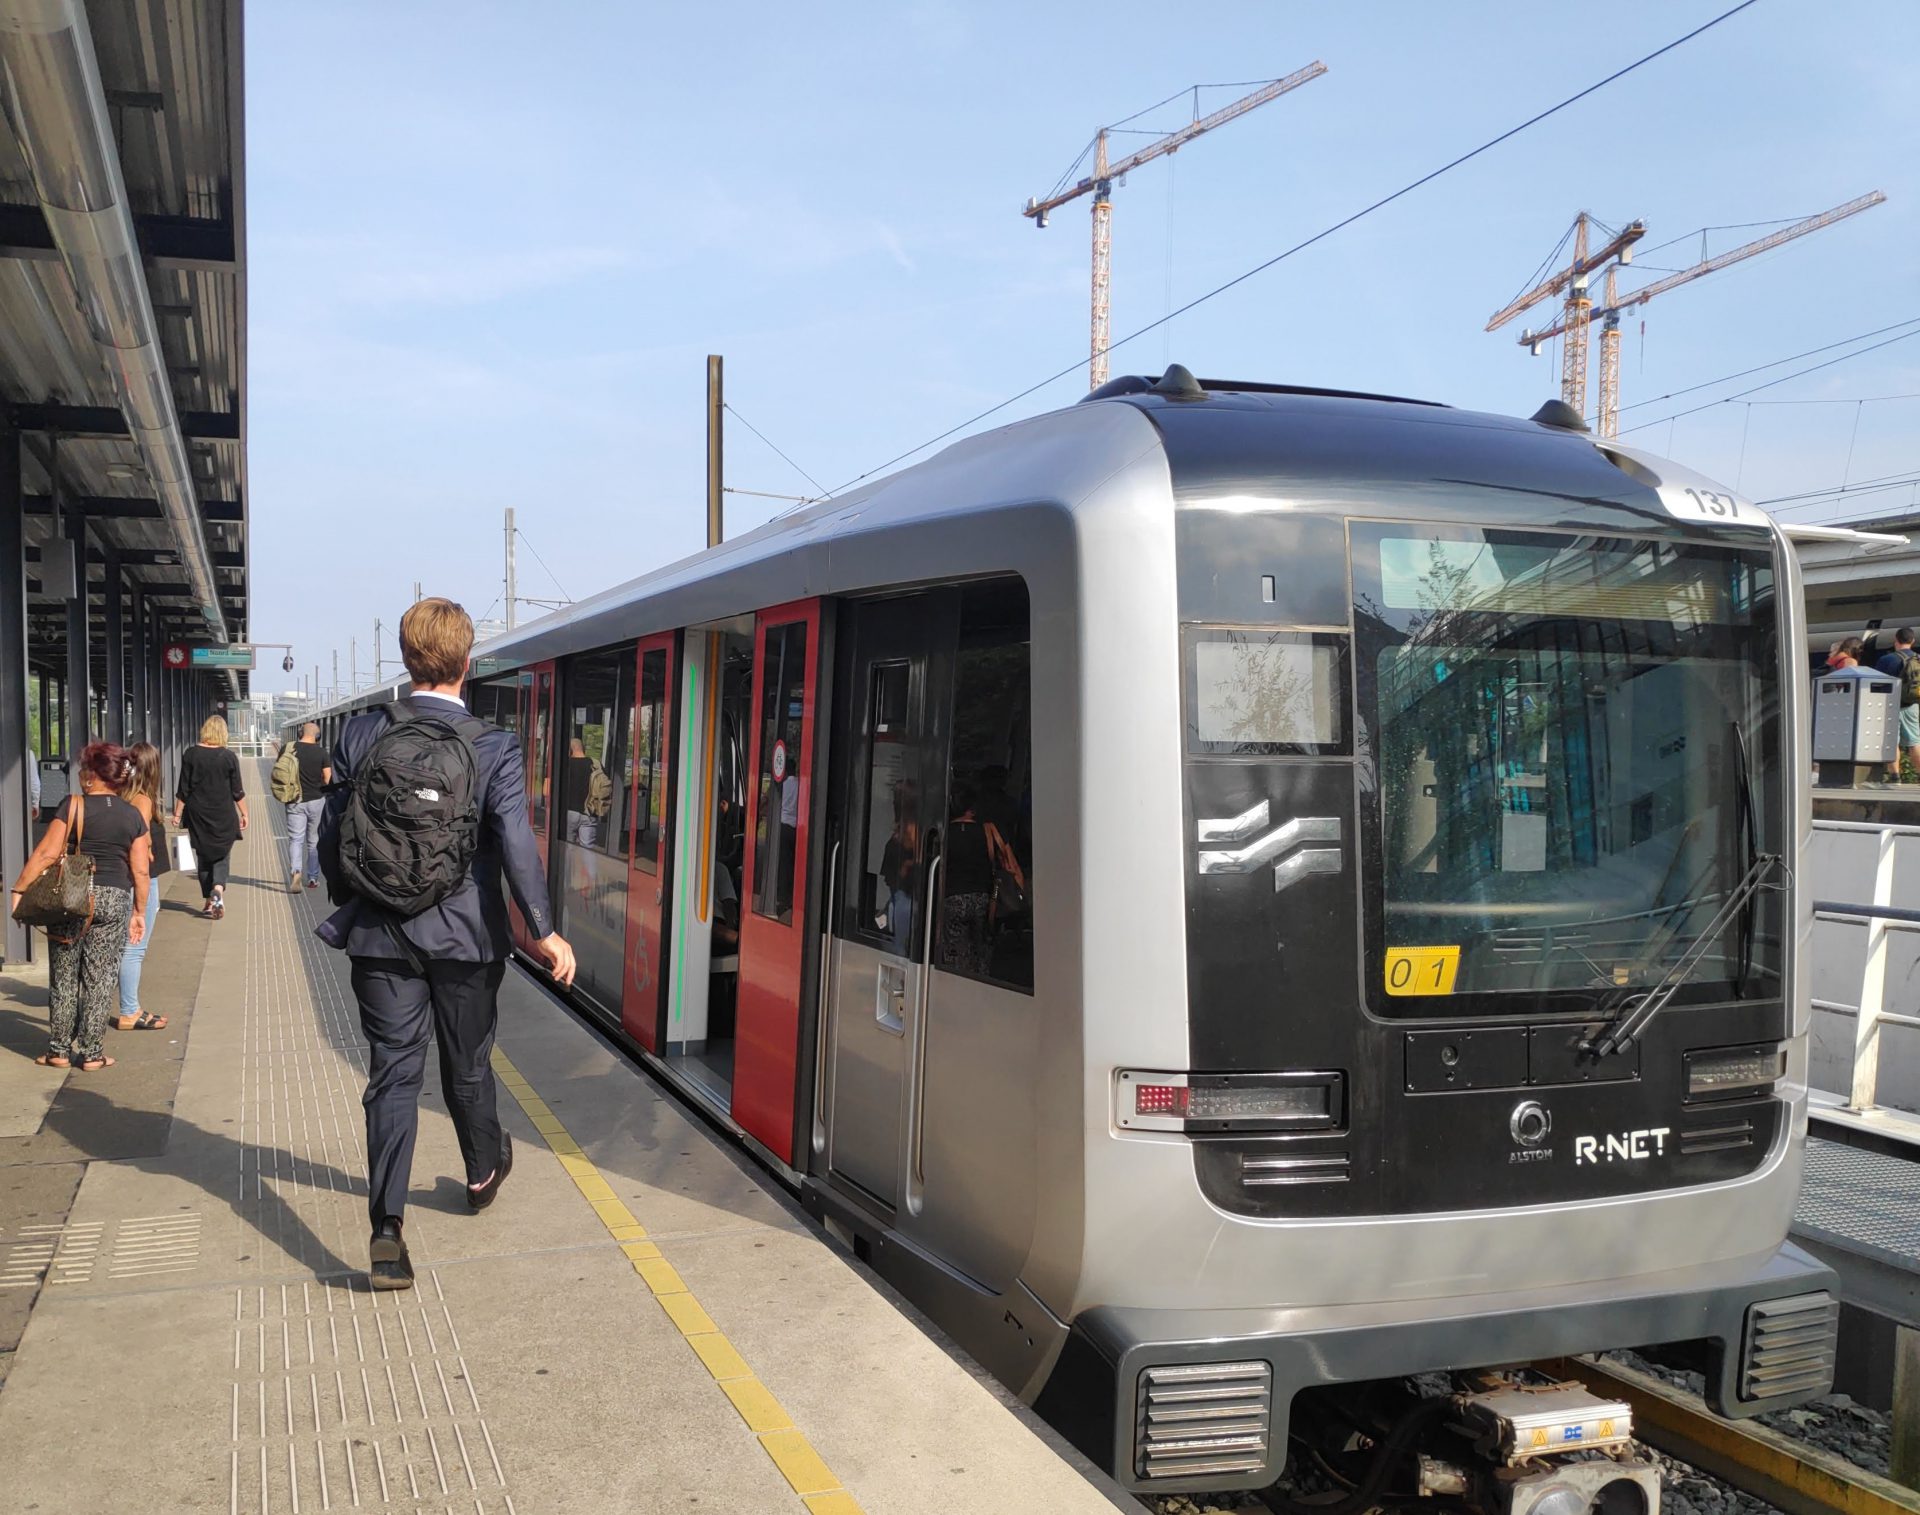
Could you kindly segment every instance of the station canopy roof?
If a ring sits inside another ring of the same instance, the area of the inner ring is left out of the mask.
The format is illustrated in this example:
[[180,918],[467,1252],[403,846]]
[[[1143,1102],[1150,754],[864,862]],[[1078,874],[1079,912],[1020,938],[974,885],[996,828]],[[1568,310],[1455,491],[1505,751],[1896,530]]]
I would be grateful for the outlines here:
[[[98,69],[95,91],[82,90],[86,49],[67,32],[21,44],[14,26],[0,43],[6,113],[0,120],[0,400],[22,441],[31,665],[64,671],[67,601],[43,597],[39,560],[62,528],[55,501],[86,514],[93,652],[104,668],[104,612],[108,555],[118,556],[125,582],[163,617],[162,638],[192,643],[246,640],[249,616],[245,434],[246,312],[241,2],[233,0],[66,0],[71,15],[84,15]],[[115,355],[128,338],[103,346],[97,293],[76,285],[63,198],[79,192],[97,221],[101,192],[83,184],[87,173],[110,183],[111,167],[87,146],[88,121],[107,123],[144,275],[149,317],[122,288],[123,315],[144,332],[150,382],[145,392]],[[179,431],[156,463],[151,406],[159,387],[169,389]],[[63,0],[0,0],[0,19],[17,12],[59,20]],[[201,540],[182,541],[187,500],[197,503]],[[165,488],[166,459],[184,455],[187,479]]]

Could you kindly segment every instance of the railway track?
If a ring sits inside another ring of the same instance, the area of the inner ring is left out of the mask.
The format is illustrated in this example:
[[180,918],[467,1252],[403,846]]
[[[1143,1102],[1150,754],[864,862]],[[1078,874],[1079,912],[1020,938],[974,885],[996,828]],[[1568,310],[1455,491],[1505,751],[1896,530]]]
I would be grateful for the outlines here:
[[1635,1438],[1791,1515],[1920,1515],[1920,1492],[1851,1464],[1837,1456],[1753,1422],[1725,1420],[1713,1414],[1698,1397],[1678,1389],[1659,1378],[1617,1362],[1600,1363],[1589,1359],[1563,1359],[1539,1365],[1543,1371],[1584,1382],[1595,1393],[1627,1401],[1633,1408]]

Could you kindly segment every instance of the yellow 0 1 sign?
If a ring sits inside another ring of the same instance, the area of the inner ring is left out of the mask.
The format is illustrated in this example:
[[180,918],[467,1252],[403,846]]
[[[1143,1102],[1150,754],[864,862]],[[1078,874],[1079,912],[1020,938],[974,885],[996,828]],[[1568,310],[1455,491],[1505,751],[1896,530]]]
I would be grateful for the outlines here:
[[1453,994],[1461,950],[1459,945],[1442,946],[1389,948],[1385,959],[1385,984],[1387,993],[1394,996],[1447,995]]

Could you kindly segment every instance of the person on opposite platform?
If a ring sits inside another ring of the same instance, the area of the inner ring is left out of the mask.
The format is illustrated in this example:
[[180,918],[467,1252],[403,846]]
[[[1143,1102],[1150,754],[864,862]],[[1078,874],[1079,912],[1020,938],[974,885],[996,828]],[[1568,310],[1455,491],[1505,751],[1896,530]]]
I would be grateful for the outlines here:
[[[492,1203],[513,1165],[512,1143],[499,1122],[490,1057],[511,937],[502,886],[502,875],[557,984],[570,986],[576,969],[573,948],[555,931],[546,878],[528,816],[523,758],[516,735],[473,719],[462,699],[474,632],[466,610],[445,598],[418,601],[399,621],[401,656],[413,685],[401,711],[376,710],[348,722],[332,753],[334,776],[320,828],[320,856],[331,899],[342,907],[318,929],[322,939],[347,951],[370,1062],[364,1104],[367,1115],[371,1285],[380,1289],[408,1289],[414,1277],[402,1229],[429,1038],[437,1043],[442,1086],[464,1160],[469,1207],[477,1211]],[[472,747],[476,838],[469,866],[450,894],[416,914],[406,917],[353,890],[341,854],[357,774],[380,767],[373,747],[398,723],[423,720],[453,731]]]

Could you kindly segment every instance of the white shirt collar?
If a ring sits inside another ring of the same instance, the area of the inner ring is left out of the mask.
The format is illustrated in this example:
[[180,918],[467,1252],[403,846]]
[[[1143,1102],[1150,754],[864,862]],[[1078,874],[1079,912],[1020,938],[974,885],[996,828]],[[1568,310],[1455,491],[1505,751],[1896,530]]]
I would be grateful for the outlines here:
[[439,700],[454,704],[462,709],[466,708],[464,700],[457,697],[434,691],[415,691],[410,694],[408,698],[417,699],[428,699]]

